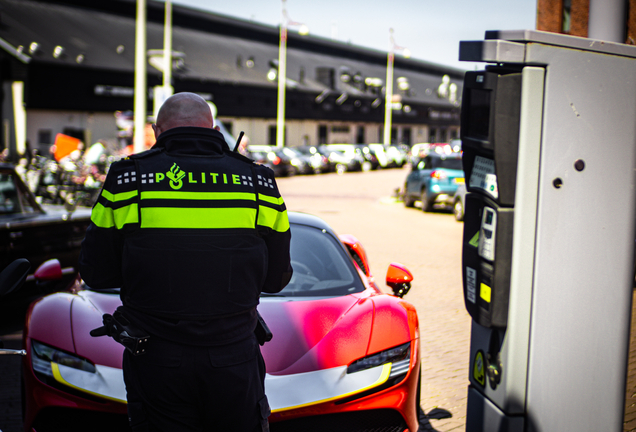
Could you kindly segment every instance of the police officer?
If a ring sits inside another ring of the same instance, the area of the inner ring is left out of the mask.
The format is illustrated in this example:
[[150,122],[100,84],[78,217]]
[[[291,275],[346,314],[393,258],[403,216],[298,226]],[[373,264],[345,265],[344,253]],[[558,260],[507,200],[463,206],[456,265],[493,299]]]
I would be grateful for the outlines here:
[[269,406],[264,391],[265,367],[254,331],[257,324],[256,308],[261,291],[272,293],[282,290],[291,278],[289,220],[272,171],[230,150],[219,131],[214,129],[210,107],[200,96],[190,93],[178,93],[167,99],[159,111],[154,129],[158,142],[149,150],[111,165],[100,197],[93,208],[91,222],[83,242],[79,267],[84,281],[94,289],[121,287],[122,305],[117,312],[135,328],[150,335],[146,352],[140,356],[125,350],[123,361],[130,424],[133,430],[168,431],[268,431]]

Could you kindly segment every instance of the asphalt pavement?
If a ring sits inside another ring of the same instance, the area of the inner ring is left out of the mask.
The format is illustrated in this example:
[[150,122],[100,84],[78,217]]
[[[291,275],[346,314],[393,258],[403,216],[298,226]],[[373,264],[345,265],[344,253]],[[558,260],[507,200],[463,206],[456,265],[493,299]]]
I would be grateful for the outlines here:
[[[379,286],[389,293],[390,289],[383,284],[386,270],[391,262],[398,262],[410,269],[414,276],[413,286],[404,299],[415,305],[419,315],[422,368],[421,405],[425,415],[421,419],[420,431],[465,431],[466,419],[470,326],[471,320],[464,307],[462,295],[461,266],[461,241],[463,224],[456,222],[450,212],[423,213],[417,208],[405,208],[394,192],[403,185],[408,168],[337,175],[299,176],[278,179],[278,184],[289,210],[311,213],[323,218],[340,234],[352,234],[362,242],[370,260],[370,266]],[[16,356],[0,356],[0,432],[21,432],[20,373],[20,358]],[[625,431],[636,431],[636,344],[632,335],[626,397]],[[20,347],[20,333],[1,336],[7,347]],[[636,324],[636,313],[632,312],[632,329]]]

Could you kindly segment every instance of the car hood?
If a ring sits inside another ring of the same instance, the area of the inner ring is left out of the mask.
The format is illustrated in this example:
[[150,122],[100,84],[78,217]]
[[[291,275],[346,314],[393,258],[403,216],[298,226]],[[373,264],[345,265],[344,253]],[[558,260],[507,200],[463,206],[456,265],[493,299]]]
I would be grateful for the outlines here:
[[109,337],[90,337],[90,330],[102,326],[102,316],[106,313],[112,314],[121,303],[118,293],[108,294],[85,290],[78,294],[64,293],[57,293],[46,296],[33,303],[28,313],[27,321],[28,325],[27,331],[28,337],[68,352],[74,353],[95,363],[114,368],[121,368],[123,347]]
[[385,295],[350,295],[338,297],[315,299],[307,298],[295,299],[267,298],[261,299],[259,310],[273,334],[273,339],[261,348],[267,368],[267,373],[271,375],[285,375],[302,373],[348,365],[354,361],[376,352],[410,341],[414,336],[408,326],[407,309],[394,304],[406,303],[395,297]]
[[[416,313],[412,305],[398,298],[384,294],[377,295],[366,292],[358,294],[325,298],[262,297],[258,309],[274,336],[261,348],[267,367],[267,373],[271,375],[295,374],[347,365],[360,358],[409,341],[414,338],[413,329],[417,328]],[[45,297],[33,305],[29,328],[29,337],[63,349],[100,364],[121,369],[123,347],[109,337],[90,337],[90,330],[101,326],[103,313],[112,314],[121,303],[119,295],[85,290],[76,295],[60,293]],[[50,322],[58,323],[53,330]]]
[[90,330],[101,327],[103,314],[112,314],[121,303],[119,294],[107,294],[86,290],[81,292],[74,298],[71,310],[71,326],[77,354],[81,356],[103,365],[121,369],[123,346],[110,337],[90,337]]

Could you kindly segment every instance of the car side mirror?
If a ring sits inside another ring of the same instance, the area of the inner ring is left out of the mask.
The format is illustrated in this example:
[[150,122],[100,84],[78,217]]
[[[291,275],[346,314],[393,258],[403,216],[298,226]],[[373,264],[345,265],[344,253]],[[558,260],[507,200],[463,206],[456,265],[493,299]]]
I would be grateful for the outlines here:
[[395,296],[402,298],[407,294],[411,287],[411,282],[413,277],[410,271],[402,265],[397,263],[391,263],[389,266],[386,277],[386,283],[392,290]]
[[39,266],[35,272],[34,276],[37,281],[47,281],[60,280],[63,276],[63,272],[59,260],[55,259],[51,259],[46,261]]

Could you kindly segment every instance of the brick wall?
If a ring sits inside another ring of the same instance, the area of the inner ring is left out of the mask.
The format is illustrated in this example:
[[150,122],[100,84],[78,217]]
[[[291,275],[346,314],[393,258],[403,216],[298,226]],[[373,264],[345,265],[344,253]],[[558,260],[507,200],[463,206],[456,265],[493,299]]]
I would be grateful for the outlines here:
[[[537,0],[537,21],[536,26],[537,30],[562,33],[563,13],[563,0]],[[571,15],[570,30],[569,34],[582,37],[587,37],[588,33],[589,11],[589,6],[590,0],[571,0]],[[626,13],[627,27],[627,34],[625,43],[635,45],[636,43],[636,0],[629,0]]]
[[575,36],[586,37],[588,36],[589,8],[589,0],[571,0],[571,21],[570,34]]
[[628,26],[626,42],[627,44],[636,45],[636,0],[630,0],[628,8]]
[[562,0],[537,0],[537,30],[560,33],[562,28],[562,11],[563,5]]

